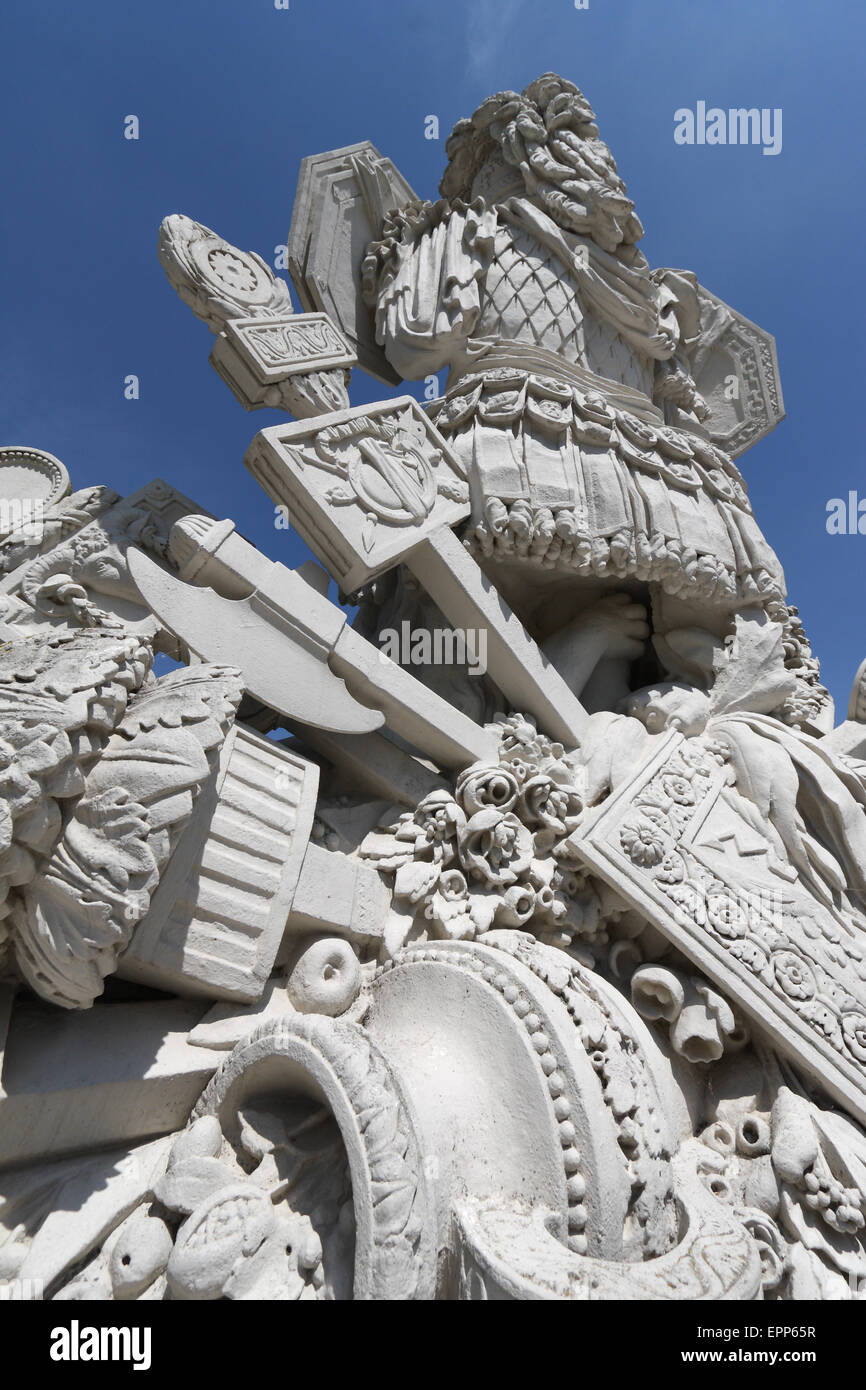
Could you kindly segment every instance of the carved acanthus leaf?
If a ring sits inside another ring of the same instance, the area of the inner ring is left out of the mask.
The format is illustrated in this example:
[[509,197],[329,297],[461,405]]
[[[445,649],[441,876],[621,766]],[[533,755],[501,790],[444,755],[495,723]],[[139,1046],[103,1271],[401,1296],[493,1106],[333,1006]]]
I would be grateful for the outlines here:
[[781,624],[758,620],[748,620],[738,615],[736,619],[736,630],[732,643],[725,654],[717,653],[714,662],[716,677],[710,697],[710,716],[714,716],[742,711],[771,712],[796,690],[796,679],[784,666],[783,628]]
[[15,956],[22,974],[39,994],[66,1008],[87,1007],[93,1002],[135,927],[147,912],[160,877],[191,814],[199,791],[216,768],[216,754],[232,721],[243,689],[239,673],[232,668],[201,666],[168,674],[147,687],[131,704],[84,785],[84,791],[40,880],[24,893],[13,914]]

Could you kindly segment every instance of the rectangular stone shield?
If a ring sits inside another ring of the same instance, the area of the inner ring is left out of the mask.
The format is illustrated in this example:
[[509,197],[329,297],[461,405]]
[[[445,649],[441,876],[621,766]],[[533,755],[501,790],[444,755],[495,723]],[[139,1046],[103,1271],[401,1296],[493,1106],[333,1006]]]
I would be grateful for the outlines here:
[[408,551],[442,527],[453,527],[470,514],[468,488],[460,462],[413,397],[405,396],[368,406],[362,406],[260,431],[252,443],[243,462],[274,502],[287,506],[291,523],[348,595],[401,560]]
[[699,742],[674,733],[660,740],[657,753],[605,802],[574,840],[582,859],[695,964],[791,1062],[812,1073],[850,1112],[866,1123],[866,986],[863,953],[856,939],[798,881],[796,872],[776,854],[769,827],[763,832],[756,817],[748,820],[744,802],[728,783],[728,768]]

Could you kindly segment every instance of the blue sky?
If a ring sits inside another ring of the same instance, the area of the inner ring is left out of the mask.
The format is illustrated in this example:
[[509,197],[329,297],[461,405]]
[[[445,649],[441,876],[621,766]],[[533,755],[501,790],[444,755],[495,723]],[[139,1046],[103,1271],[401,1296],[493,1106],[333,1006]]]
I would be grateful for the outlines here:
[[[574,80],[589,97],[648,233],[642,244],[651,264],[692,268],[707,287],[776,336],[788,419],[741,460],[759,520],[786,568],[790,601],[798,604],[842,716],[854,670],[866,653],[862,591],[866,535],[829,536],[825,527],[827,499],[866,489],[858,410],[864,394],[863,270],[866,5],[857,0],[593,0],[579,12],[569,0],[291,0],[284,11],[271,0],[4,0],[0,29],[4,54],[0,243],[3,247],[2,442],[35,444],[63,458],[77,487],[103,481],[127,493],[158,474],[237,526],[272,556],[296,565],[305,557],[300,541],[272,528],[273,508],[240,464],[254,432],[285,417],[266,410],[246,415],[207,363],[212,337],[170,290],[156,258],[157,225],[168,212],[184,212],[268,260],[287,235],[299,161],[305,155],[367,138],[393,159],[419,194],[436,197],[447,132],[491,91],[521,87],[549,68]],[[673,111],[700,101],[723,107],[782,107],[784,144],[778,157],[764,157],[758,147],[676,146]],[[351,393],[355,403],[381,398],[388,390],[356,372]],[[141,378],[139,400],[124,400],[123,382],[129,372]],[[124,140],[123,121],[130,113],[140,117],[140,140]],[[424,140],[425,116],[440,116],[441,140]]]

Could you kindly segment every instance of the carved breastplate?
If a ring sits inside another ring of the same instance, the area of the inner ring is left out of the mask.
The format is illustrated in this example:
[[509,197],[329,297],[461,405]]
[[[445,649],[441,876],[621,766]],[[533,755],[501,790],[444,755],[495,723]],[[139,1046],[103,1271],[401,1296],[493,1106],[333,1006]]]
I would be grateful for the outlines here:
[[612,326],[584,308],[577,286],[558,257],[524,231],[500,227],[495,238],[493,256],[485,277],[481,313],[476,330],[476,337],[492,337],[505,342],[523,342],[544,348],[607,379],[628,385],[650,395],[652,388],[652,364],[634,352]]
[[560,354],[572,363],[583,361],[583,311],[576,286],[568,278],[563,267],[552,253],[526,234],[500,228],[495,238],[493,258],[486,274],[484,301],[476,335],[530,343]]

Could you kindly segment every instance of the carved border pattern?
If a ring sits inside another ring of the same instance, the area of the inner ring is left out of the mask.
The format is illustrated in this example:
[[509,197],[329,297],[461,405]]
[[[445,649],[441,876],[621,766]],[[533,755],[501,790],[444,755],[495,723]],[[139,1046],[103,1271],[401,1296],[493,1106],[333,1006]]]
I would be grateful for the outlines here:
[[779,877],[775,902],[734,879],[728,883],[708,864],[695,840],[730,779],[723,752],[708,740],[685,740],[675,733],[651,766],[601,810],[582,835],[578,851],[591,867],[608,879],[766,1031],[783,1051],[824,1079],[829,1089],[863,1119],[866,1109],[866,959],[854,936],[839,925],[839,919],[788,878]]
[[236,1048],[207,1087],[191,1115],[191,1122],[203,1114],[216,1114],[240,1074],[267,1058],[284,1056],[304,1067],[322,1088],[340,1127],[349,1158],[357,1232],[354,1298],[359,1299],[424,1299],[433,1297],[434,1255],[430,1237],[431,1204],[412,1118],[398,1082],[383,1054],[359,1025],[314,1015],[286,1019],[260,1027]]

